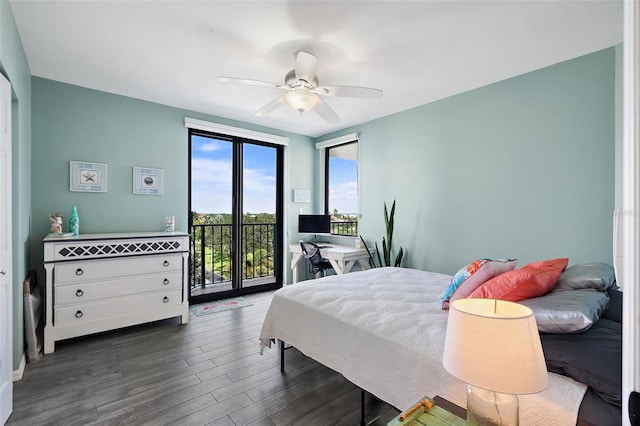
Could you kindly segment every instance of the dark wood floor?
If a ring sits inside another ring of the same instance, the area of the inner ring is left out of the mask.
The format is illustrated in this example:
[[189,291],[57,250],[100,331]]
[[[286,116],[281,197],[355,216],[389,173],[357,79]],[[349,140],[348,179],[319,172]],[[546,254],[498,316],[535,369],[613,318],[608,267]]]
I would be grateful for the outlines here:
[[[258,335],[273,292],[245,296],[254,306],[197,317],[191,313],[188,325],[181,325],[174,319],[58,343],[55,353],[44,356],[42,360],[28,364],[21,381],[14,383],[14,411],[7,425],[236,425],[358,425],[360,417],[360,390],[337,373],[306,357],[294,349],[286,351],[286,375],[280,373],[278,351],[276,347],[259,356]],[[369,419],[379,416],[374,425],[384,425],[398,413],[395,409],[372,398],[367,398],[367,415]]]

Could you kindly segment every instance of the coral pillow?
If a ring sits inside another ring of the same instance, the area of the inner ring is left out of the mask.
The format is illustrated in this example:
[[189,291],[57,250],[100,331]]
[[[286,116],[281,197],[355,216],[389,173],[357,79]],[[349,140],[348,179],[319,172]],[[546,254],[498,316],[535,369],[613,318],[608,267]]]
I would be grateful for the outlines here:
[[455,300],[465,298],[484,283],[490,279],[502,273],[513,270],[517,264],[517,259],[479,259],[474,261],[462,268],[455,274],[441,299],[442,305],[442,309],[445,310],[449,308],[449,304]]
[[568,258],[560,258],[530,263],[517,270],[508,271],[489,280],[470,294],[468,298],[488,298],[506,300],[516,302],[522,300],[541,296],[549,292],[557,283],[561,274],[568,264]]

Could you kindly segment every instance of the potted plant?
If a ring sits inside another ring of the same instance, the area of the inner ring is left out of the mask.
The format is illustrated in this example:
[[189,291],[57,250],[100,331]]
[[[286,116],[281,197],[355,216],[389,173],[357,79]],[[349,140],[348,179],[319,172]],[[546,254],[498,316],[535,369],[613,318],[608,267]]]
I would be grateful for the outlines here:
[[369,254],[371,267],[378,267],[389,266],[400,267],[403,259],[404,252],[401,246],[392,265],[392,246],[394,226],[395,204],[395,200],[394,200],[389,214],[385,201],[384,206],[384,217],[386,233],[386,237],[382,237],[382,255],[377,243],[375,243],[375,250],[376,258],[375,260],[362,236],[359,237],[363,243],[365,248]]

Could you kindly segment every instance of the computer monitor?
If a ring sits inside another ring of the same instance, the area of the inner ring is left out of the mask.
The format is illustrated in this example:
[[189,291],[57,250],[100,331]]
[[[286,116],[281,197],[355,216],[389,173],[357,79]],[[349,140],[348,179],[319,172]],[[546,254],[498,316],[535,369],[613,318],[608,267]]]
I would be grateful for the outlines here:
[[298,233],[319,234],[331,234],[331,215],[306,215],[300,214],[298,222]]

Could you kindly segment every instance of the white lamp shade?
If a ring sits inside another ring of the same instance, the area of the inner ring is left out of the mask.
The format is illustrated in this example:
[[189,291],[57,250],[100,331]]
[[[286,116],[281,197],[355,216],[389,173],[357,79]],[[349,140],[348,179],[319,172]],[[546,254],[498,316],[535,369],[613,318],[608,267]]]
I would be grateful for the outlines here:
[[453,302],[450,306],[443,358],[443,365],[447,371],[457,378],[473,386],[496,392],[514,394],[529,394],[544,390],[548,385],[548,375],[536,323],[534,314],[528,307],[512,302],[490,299],[460,299]]
[[284,98],[285,102],[292,108],[302,113],[309,110],[313,108],[318,101],[319,98],[316,94],[304,89],[296,89],[285,93]]

